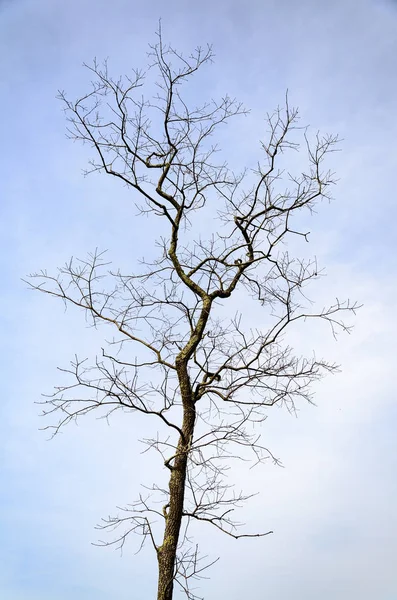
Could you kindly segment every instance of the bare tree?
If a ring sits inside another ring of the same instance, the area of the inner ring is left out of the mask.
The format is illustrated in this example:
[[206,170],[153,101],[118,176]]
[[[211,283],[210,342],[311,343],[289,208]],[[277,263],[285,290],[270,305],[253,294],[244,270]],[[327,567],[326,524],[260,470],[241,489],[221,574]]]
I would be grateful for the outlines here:
[[[246,110],[230,96],[189,107],[182,94],[182,85],[213,57],[211,48],[198,49],[188,58],[163,43],[160,30],[156,44],[150,47],[148,73],[157,72],[157,93],[147,100],[140,93],[146,74],[135,70],[132,77],[112,78],[106,64],[87,66],[94,78],[90,91],[75,102],[60,94],[68,117],[70,138],[89,144],[96,152],[88,172],[106,172],[133,190],[141,200],[140,211],[162,218],[164,235],[158,242],[157,260],[143,262],[141,272],[130,274],[109,270],[104,254],[97,251],[84,260],[70,261],[53,276],[44,271],[31,275],[30,286],[86,311],[95,326],[103,323],[114,329],[116,337],[105,345],[93,365],[76,357],[67,371],[71,384],[58,387],[44,402],[44,414],[59,414],[52,432],[92,411],[103,410],[107,416],[117,410],[143,413],[159,426],[151,439],[144,440],[149,447],[158,451],[170,476],[167,490],[155,484],[133,504],[121,509],[118,516],[102,520],[101,529],[117,530],[116,538],[103,543],[121,546],[132,531],[153,545],[158,561],[158,600],[172,600],[175,581],[190,599],[197,598],[190,583],[208,566],[189,539],[189,524],[198,520],[235,538],[266,536],[272,532],[242,533],[231,511],[250,497],[236,492],[225,476],[231,460],[251,457],[259,463],[269,458],[278,461],[261,442],[260,425],[272,405],[283,404],[291,411],[299,400],[311,401],[310,385],[326,372],[334,372],[337,366],[313,357],[297,356],[285,340],[285,333],[298,321],[317,319],[328,322],[334,335],[340,330],[348,331],[340,313],[356,310],[357,304],[339,301],[315,311],[305,295],[307,283],[319,276],[316,262],[291,257],[284,244],[290,237],[308,235],[298,227],[296,216],[303,211],[311,211],[319,201],[328,198],[335,176],[323,167],[325,157],[336,148],[337,137],[317,134],[311,139],[306,129],[297,127],[298,112],[287,103],[268,116],[269,131],[256,168],[236,174],[218,159],[218,148],[211,140],[218,127]],[[223,306],[239,290],[264,307],[263,329],[244,326],[244,311],[229,319]],[[280,168],[278,160],[284,152],[298,150],[300,142],[308,158],[304,172],[295,175]]]

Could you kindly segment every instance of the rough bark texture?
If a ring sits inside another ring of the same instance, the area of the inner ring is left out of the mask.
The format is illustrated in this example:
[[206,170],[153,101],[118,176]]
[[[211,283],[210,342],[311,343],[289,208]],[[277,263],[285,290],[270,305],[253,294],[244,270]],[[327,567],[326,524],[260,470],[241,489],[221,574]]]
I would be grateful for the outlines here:
[[158,600],[172,600],[173,596],[173,586],[176,562],[176,555],[182,519],[184,499],[187,462],[190,441],[193,435],[195,418],[195,408],[191,397],[186,399],[184,412],[183,433],[179,440],[177,451],[169,483],[169,488],[170,498],[168,510],[166,514],[166,523],[162,545],[158,549]]
[[[165,518],[166,522],[162,546],[157,548],[158,566],[158,591],[157,600],[173,600],[173,586],[175,575],[177,550],[183,514],[188,455],[193,437],[196,417],[195,400],[188,371],[188,362],[202,337],[209,317],[212,300],[207,296],[203,299],[203,307],[195,329],[192,333],[187,344],[176,359],[176,368],[178,376],[180,393],[183,406],[183,414],[182,433],[179,438],[175,459],[171,468],[171,473],[169,483],[169,501],[168,512],[165,508]],[[174,254],[172,245],[170,255]]]

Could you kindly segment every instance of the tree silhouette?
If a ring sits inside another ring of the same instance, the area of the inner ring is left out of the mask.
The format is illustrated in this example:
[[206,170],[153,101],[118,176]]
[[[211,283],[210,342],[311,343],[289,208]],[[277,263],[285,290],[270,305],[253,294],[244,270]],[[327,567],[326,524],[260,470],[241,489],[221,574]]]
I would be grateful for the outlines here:
[[[220,159],[213,137],[218,127],[246,111],[241,104],[228,96],[190,107],[182,94],[182,85],[214,57],[211,48],[198,49],[188,58],[164,43],[159,29],[157,43],[150,48],[149,71],[158,73],[156,94],[149,99],[141,96],[146,74],[135,70],[132,77],[112,78],[106,64],[87,66],[94,78],[89,92],[75,102],[60,94],[68,117],[70,138],[89,144],[96,152],[88,172],[105,172],[129,187],[140,201],[140,211],[162,219],[165,235],[157,240],[158,258],[142,263],[140,272],[128,273],[109,270],[104,253],[97,251],[83,260],[71,260],[53,276],[44,271],[31,275],[30,286],[86,311],[95,326],[103,324],[113,328],[116,337],[102,348],[93,365],[76,357],[65,371],[70,377],[70,384],[59,387],[44,402],[44,413],[60,416],[51,427],[55,435],[61,427],[92,411],[142,413],[156,429],[146,445],[159,452],[170,479],[167,490],[155,483],[147,493],[99,526],[117,533],[106,545],[123,545],[129,533],[137,533],[152,544],[158,560],[158,600],[172,600],[175,581],[191,599],[197,598],[191,584],[208,566],[189,537],[189,523],[199,521],[235,538],[267,535],[272,532],[245,533],[233,517],[233,508],[250,497],[235,491],[226,474],[231,461],[250,455],[256,463],[275,458],[261,442],[260,425],[272,405],[283,404],[293,411],[296,401],[311,400],[311,384],[337,366],[316,358],[296,355],[283,336],[298,321],[317,318],[330,324],[333,334],[346,329],[341,313],[357,309],[356,303],[337,301],[316,311],[305,295],[308,282],[319,277],[316,260],[303,260],[290,255],[285,244],[289,238],[308,235],[298,227],[296,216],[303,211],[311,211],[320,200],[328,199],[335,176],[324,168],[324,158],[337,147],[337,136],[309,135],[308,130],[298,127],[298,111],[287,102],[268,116],[269,130],[256,168],[235,173]],[[265,325],[253,329],[245,326],[244,307],[230,319],[226,310],[228,299],[237,292],[263,306]],[[280,168],[278,159],[302,145],[307,158],[305,171],[297,175]],[[120,222],[122,236],[132,235],[128,224]]]

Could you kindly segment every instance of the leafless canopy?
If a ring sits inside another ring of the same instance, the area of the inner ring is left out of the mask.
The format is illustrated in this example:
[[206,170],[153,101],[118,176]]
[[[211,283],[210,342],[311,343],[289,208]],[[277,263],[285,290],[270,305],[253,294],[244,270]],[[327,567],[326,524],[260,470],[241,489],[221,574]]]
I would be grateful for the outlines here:
[[[100,528],[116,530],[115,538],[104,543],[122,546],[131,531],[139,534],[154,546],[159,566],[158,600],[172,600],[175,581],[191,599],[197,597],[190,584],[206,566],[188,535],[189,523],[199,521],[235,538],[266,535],[271,532],[244,534],[231,511],[248,497],[235,491],[225,476],[231,460],[251,457],[255,463],[274,457],[262,443],[258,424],[266,418],[270,406],[283,403],[292,411],[297,401],[311,400],[310,385],[326,371],[334,371],[336,366],[314,357],[300,357],[285,343],[285,332],[298,321],[317,319],[328,322],[334,334],[347,328],[341,318],[343,312],[355,310],[356,304],[337,301],[314,312],[305,294],[307,283],[319,276],[316,263],[292,257],[286,249],[285,241],[297,235],[307,239],[307,233],[298,229],[296,216],[329,197],[334,175],[323,167],[326,156],[335,149],[337,138],[329,135],[309,137],[308,131],[297,126],[298,112],[287,102],[267,117],[268,129],[256,168],[236,174],[221,160],[213,138],[218,127],[246,111],[240,103],[228,96],[193,107],[182,94],[183,85],[204,65],[212,61],[212,48],[198,49],[187,58],[162,42],[161,31],[149,54],[149,75],[157,73],[157,92],[149,100],[141,95],[147,74],[136,70],[131,77],[111,78],[107,64],[87,66],[94,78],[89,92],[75,102],[60,94],[68,117],[70,138],[88,143],[95,153],[89,171],[105,172],[131,188],[142,212],[162,219],[164,235],[157,241],[158,259],[141,264],[141,272],[125,273],[110,270],[104,254],[97,251],[84,260],[70,261],[53,276],[43,270],[29,278],[30,286],[86,311],[95,326],[108,325],[114,332],[114,340],[105,344],[93,365],[76,357],[67,370],[71,384],[58,387],[44,402],[44,412],[60,416],[52,426],[54,434],[63,426],[94,410],[108,415],[117,410],[147,414],[156,431],[146,444],[161,454],[164,466],[169,472],[169,487],[154,485],[134,503],[121,509],[118,516],[103,520]],[[262,305],[264,327],[245,327],[244,310],[228,318],[227,301],[235,292]],[[280,169],[277,159],[299,149],[298,135],[307,158],[305,171],[297,175]]]

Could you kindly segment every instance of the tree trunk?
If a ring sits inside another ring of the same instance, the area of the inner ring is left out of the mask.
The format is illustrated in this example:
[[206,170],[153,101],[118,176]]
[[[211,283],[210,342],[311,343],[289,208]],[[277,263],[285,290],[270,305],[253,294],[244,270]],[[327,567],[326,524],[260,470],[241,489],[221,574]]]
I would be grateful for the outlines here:
[[177,368],[184,411],[183,415],[182,434],[179,439],[176,453],[169,482],[169,506],[165,516],[166,520],[163,543],[157,550],[158,566],[158,589],[157,600],[172,600],[177,548],[182,520],[188,455],[194,431],[196,412],[189,378],[187,370],[186,363]]

